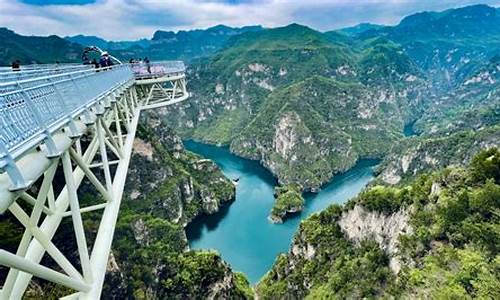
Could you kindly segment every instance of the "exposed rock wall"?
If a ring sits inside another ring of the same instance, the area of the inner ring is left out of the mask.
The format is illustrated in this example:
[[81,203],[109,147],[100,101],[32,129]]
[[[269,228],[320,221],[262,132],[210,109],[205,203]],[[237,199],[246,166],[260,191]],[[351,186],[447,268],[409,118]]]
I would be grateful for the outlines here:
[[401,267],[401,263],[398,254],[399,236],[402,234],[411,234],[412,230],[409,224],[409,210],[401,210],[389,215],[382,213],[368,211],[360,205],[355,205],[354,208],[344,212],[338,222],[339,225],[345,233],[348,238],[358,243],[365,240],[372,239],[376,241],[379,245],[390,257],[390,267],[394,273],[398,273]]
[[390,184],[398,184],[403,180],[424,172],[438,169],[449,166],[463,166],[467,165],[472,157],[482,149],[500,146],[500,130],[499,126],[494,126],[475,131],[467,131],[455,133],[444,137],[416,137],[398,144],[391,151],[378,168],[379,174],[378,178],[384,182]]

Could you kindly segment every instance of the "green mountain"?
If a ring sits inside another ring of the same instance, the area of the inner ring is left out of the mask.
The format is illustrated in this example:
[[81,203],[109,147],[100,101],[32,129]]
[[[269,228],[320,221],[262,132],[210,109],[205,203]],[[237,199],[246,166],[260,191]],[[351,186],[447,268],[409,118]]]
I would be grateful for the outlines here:
[[434,97],[414,126],[416,131],[434,135],[443,135],[458,131],[465,129],[472,129],[477,130],[485,127],[494,125],[500,123],[500,55],[496,55],[467,77],[453,90],[440,96]]
[[[233,153],[260,161],[284,184],[297,183],[305,188],[315,190],[337,173],[350,168],[358,160],[364,158],[384,158],[390,153],[394,157],[393,145],[401,145],[403,126],[411,123],[425,145],[425,139],[460,132],[480,129],[498,124],[499,95],[498,90],[498,56],[500,52],[500,18],[498,9],[483,5],[479,5],[433,13],[420,13],[404,18],[397,26],[372,28],[350,36],[340,32],[321,33],[297,24],[238,35],[229,40],[224,49],[207,60],[192,65],[190,86],[193,96],[190,103],[173,111],[168,117],[185,136],[213,143],[229,145]],[[447,161],[442,154],[443,163],[435,166],[443,166]],[[443,153],[447,153],[446,144],[442,144]],[[406,152],[399,148],[401,157]]]
[[391,144],[402,138],[401,132],[404,125],[418,105],[426,82],[425,77],[398,45],[384,38],[370,39],[353,46],[334,40],[329,36],[300,25],[293,24],[285,27],[265,30],[239,35],[230,40],[225,49],[206,62],[194,66],[190,86],[193,96],[191,102],[168,116],[169,120],[176,123],[184,135],[214,143],[230,145],[232,151],[245,157],[259,160],[277,176],[281,183],[298,183],[306,189],[317,189],[336,173],[350,169],[359,158],[381,158],[389,149]]
[[396,187],[375,186],[363,192],[345,206],[333,205],[303,221],[293,240],[289,253],[278,256],[272,268],[257,285],[256,290],[259,299],[338,299],[378,298],[415,299],[465,299],[476,298],[495,299],[500,297],[498,287],[500,283],[499,272],[500,216],[500,153],[498,149],[490,149],[477,155],[467,168],[450,168],[411,180],[408,184]]
[[73,43],[54,35],[46,37],[34,36],[22,36],[6,28],[0,28],[0,66],[10,65],[13,61],[19,59],[22,64],[42,63],[69,62],[79,62],[83,47],[80,45]]
[[384,28],[373,31],[368,31],[360,35],[366,37],[384,36],[402,45],[406,52],[418,65],[432,76],[438,91],[444,91],[451,86],[461,83],[464,78],[468,76],[488,60],[500,51],[500,9],[482,5],[474,5],[461,8],[447,10],[442,12],[425,12],[412,15],[405,18],[397,26]]

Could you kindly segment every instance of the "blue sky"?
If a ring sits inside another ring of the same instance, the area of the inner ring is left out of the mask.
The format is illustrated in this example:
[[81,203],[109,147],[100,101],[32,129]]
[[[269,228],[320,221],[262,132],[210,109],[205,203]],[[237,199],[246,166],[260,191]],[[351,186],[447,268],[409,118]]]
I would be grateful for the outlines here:
[[114,40],[149,38],[158,29],[176,31],[197,28],[205,28],[219,24],[239,26],[260,24],[267,27],[283,26],[294,22],[306,25],[318,30],[325,31],[353,25],[363,22],[369,22],[383,24],[396,24],[406,15],[425,10],[443,10],[449,8],[481,3],[499,7],[500,0],[317,0],[0,0],[0,27],[7,27],[25,35],[43,35],[56,34],[61,36],[78,34],[95,35]]

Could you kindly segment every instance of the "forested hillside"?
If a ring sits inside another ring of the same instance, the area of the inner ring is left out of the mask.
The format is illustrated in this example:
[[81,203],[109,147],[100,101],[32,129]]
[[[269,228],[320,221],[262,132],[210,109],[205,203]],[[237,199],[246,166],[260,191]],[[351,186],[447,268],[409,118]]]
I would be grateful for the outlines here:
[[459,299],[474,298],[495,299],[499,297],[500,273],[499,249],[500,241],[500,151],[493,148],[479,153],[467,168],[450,168],[415,178],[407,184],[396,187],[373,186],[343,206],[334,205],[302,222],[288,253],[278,257],[273,267],[257,286],[258,299],[299,298],[319,299],[338,298],[363,298],[380,297],[444,299]]
[[[405,17],[398,26],[386,27],[369,26],[347,34],[339,31],[324,34],[297,24],[238,35],[232,38],[224,49],[209,59],[191,66],[190,87],[193,93],[192,101],[166,114],[182,135],[217,144],[229,145],[233,153],[261,161],[283,184],[298,183],[306,190],[316,190],[333,176],[352,167],[358,159],[403,156],[409,152],[400,146],[407,138],[403,133],[405,126],[420,135],[419,143],[432,143],[426,139],[434,139],[435,156],[426,160],[444,159],[446,153],[457,153],[461,165],[474,153],[458,154],[466,149],[457,146],[453,151],[446,151],[447,145],[437,142],[440,136],[454,134],[468,138],[462,146],[475,142],[475,136],[465,132],[487,129],[499,122],[498,61],[500,46],[500,14],[498,9],[482,5],[477,5],[438,13],[424,13]],[[498,130],[494,126],[490,131],[490,146],[498,145]],[[449,159],[432,163],[435,167],[448,165]],[[484,145],[471,148],[476,151]],[[416,46],[425,48],[424,53]]]
[[81,45],[70,42],[54,35],[46,37],[32,36],[22,36],[6,28],[0,28],[0,66],[5,66],[9,65],[15,60],[20,60],[22,64],[68,62],[80,62],[80,58],[82,53],[83,48]]
[[[156,110],[142,119],[137,135],[123,203],[117,225],[104,291],[110,298],[150,299],[253,298],[255,292],[259,299],[355,299],[376,297],[416,299],[499,299],[500,273],[500,108],[500,9],[481,4],[438,12],[423,12],[406,17],[393,27],[368,24],[323,33],[299,24],[275,28],[253,26],[234,28],[221,25],[206,29],[176,32],[157,31],[151,39],[129,42],[113,42],[89,36],[63,38],[22,36],[0,27],[0,65],[9,65],[14,58],[26,63],[74,62],[79,60],[83,43],[98,43],[122,59],[148,57],[152,60],[181,59],[187,62],[189,100],[174,106]],[[244,275],[236,272],[215,252],[190,250],[184,229],[196,216],[215,213],[224,205],[230,205],[235,196],[235,187],[214,163],[184,150],[182,138],[227,146],[234,154],[258,161],[277,178],[276,201],[268,219],[275,223],[284,222],[288,213],[296,213],[306,206],[303,192],[317,192],[336,175],[350,169],[363,159],[379,159],[374,182],[345,205],[334,205],[302,221],[287,254],[278,255],[272,268],[252,290]],[[13,252],[21,236],[20,226],[6,214],[0,217],[0,248]],[[62,291],[42,281],[34,281],[27,297],[48,298],[62,295]],[[77,255],[64,228],[72,225],[66,220],[55,243],[77,264]],[[98,217],[90,212],[84,219],[87,232],[95,233]],[[82,202],[94,200],[94,195],[83,193]],[[5,277],[5,269],[0,268],[0,280]]]

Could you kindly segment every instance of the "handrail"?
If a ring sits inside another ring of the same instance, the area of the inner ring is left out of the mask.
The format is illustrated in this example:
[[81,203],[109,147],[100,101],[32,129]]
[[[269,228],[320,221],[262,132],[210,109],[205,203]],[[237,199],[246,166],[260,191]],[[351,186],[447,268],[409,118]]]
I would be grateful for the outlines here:
[[[20,67],[21,71],[30,70],[50,69],[60,67],[66,67],[81,66],[81,63],[54,63],[52,64],[33,64],[23,65]],[[0,66],[0,72],[12,70],[11,66]]]
[[92,65],[81,65],[61,66],[57,65],[51,68],[42,68],[38,69],[28,70],[13,71],[12,69],[4,70],[0,70],[0,83],[6,83],[14,81],[26,80],[27,79],[64,73],[76,71],[89,69],[93,69],[95,67]]
[[117,65],[112,67],[97,69],[90,69],[49,76],[4,84],[0,84],[0,142],[5,151],[13,158],[20,156],[26,151],[35,146],[53,133],[69,123],[74,117],[85,109],[97,103],[100,99],[133,79],[133,73],[128,65]]
[[137,63],[132,63],[131,67],[136,79],[145,79],[161,77],[169,75],[174,75],[179,74],[185,72],[186,68],[183,61],[157,61],[159,62],[143,63],[145,62]]

